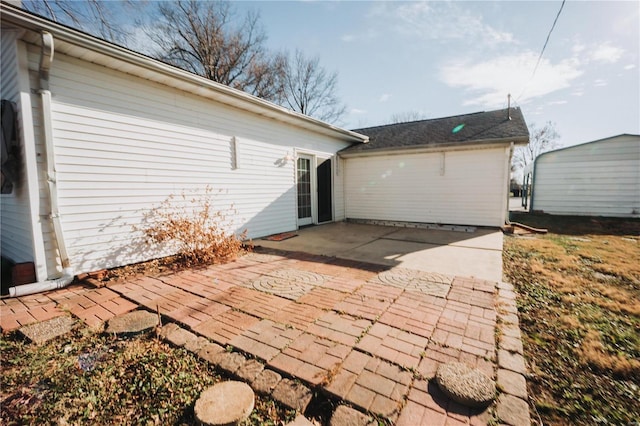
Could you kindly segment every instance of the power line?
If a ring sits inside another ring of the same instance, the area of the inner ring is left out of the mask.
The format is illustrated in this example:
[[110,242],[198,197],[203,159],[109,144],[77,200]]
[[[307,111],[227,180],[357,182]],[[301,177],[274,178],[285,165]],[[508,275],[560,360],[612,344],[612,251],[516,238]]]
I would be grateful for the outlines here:
[[540,63],[545,50],[548,44],[551,34],[553,31],[559,18],[565,4],[566,0],[563,0],[555,18],[551,27],[547,35],[546,39],[539,56],[531,76],[525,85],[522,91],[518,97],[517,100],[523,95],[528,85],[533,79],[537,71],[538,67]]

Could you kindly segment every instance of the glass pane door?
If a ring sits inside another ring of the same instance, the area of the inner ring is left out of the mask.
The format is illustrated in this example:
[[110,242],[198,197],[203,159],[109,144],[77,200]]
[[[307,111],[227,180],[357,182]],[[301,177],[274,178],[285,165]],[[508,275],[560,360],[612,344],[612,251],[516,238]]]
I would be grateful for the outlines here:
[[311,158],[299,157],[297,160],[297,194],[298,216],[298,225],[307,225],[312,223],[312,189],[311,162]]

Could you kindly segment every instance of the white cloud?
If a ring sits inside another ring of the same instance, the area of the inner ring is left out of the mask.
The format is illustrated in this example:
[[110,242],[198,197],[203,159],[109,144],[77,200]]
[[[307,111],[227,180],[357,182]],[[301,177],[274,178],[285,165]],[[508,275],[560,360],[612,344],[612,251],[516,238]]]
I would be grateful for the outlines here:
[[387,28],[407,37],[418,38],[426,40],[456,40],[467,41],[477,46],[481,44],[491,46],[514,42],[513,34],[496,29],[485,23],[481,15],[473,13],[463,6],[454,2],[423,2],[397,3],[392,2],[376,3],[368,16],[377,20],[379,26]]
[[636,66],[635,64],[629,64],[625,66],[624,65],[624,70],[631,70],[637,67]]
[[608,82],[606,80],[602,79],[597,79],[595,80],[594,81],[594,86],[598,87],[607,86],[608,84]]
[[551,101],[546,104],[549,105],[561,105],[566,104],[569,102],[565,100],[560,100],[558,101]]
[[352,114],[364,114],[368,112],[365,110],[354,108],[352,108],[349,112]]
[[580,42],[575,42],[577,43],[572,46],[572,51],[575,55],[576,54],[583,52],[586,48],[586,45]]
[[499,56],[482,62],[474,63],[467,61],[452,62],[440,67],[440,79],[450,86],[462,88],[470,93],[470,97],[465,101],[463,105],[479,105],[487,107],[500,107],[505,103],[508,93],[512,94],[520,104],[530,99],[552,93],[570,86],[571,82],[584,73],[579,68],[579,62],[574,59],[567,59],[554,64],[546,59],[542,59],[538,67],[535,77],[531,80],[531,75],[539,55],[531,50],[519,54]]
[[378,100],[380,103],[384,103],[388,101],[391,97],[393,95],[386,93],[385,93],[381,95]]
[[611,45],[607,42],[601,44],[592,49],[590,56],[590,59],[597,62],[608,63],[615,63],[623,56],[624,50],[620,48]]

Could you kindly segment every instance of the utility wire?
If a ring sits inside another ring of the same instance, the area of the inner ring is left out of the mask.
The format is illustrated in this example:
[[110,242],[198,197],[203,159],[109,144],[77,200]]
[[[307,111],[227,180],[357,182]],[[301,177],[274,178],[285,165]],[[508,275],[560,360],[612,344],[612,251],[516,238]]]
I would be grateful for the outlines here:
[[553,31],[565,4],[566,0],[563,0],[555,18],[551,28],[548,33],[546,39],[539,56],[531,76],[523,88],[522,92],[521,92],[516,101],[519,100],[524,93],[528,85],[533,79],[536,73],[541,60],[550,38],[551,34]]

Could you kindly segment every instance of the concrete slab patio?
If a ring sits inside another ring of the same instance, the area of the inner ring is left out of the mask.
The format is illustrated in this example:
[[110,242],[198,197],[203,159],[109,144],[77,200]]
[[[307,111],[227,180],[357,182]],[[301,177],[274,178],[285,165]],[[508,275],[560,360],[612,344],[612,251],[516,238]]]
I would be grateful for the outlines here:
[[256,244],[265,247],[290,251],[297,251],[392,266],[397,266],[431,272],[496,281],[502,281],[502,252],[503,236],[501,231],[496,229],[465,227],[452,227],[448,230],[385,226],[343,222],[338,222],[300,229],[296,237],[282,241],[256,240]]
[[[121,313],[137,308],[160,311],[164,324],[175,323],[183,329],[172,343],[193,347],[201,357],[278,399],[285,388],[293,383],[301,383],[309,389],[304,405],[314,403],[310,395],[349,405],[364,415],[387,419],[397,425],[466,424],[483,425],[495,419],[495,412],[513,412],[499,405],[486,410],[470,409],[447,399],[432,381],[439,364],[452,361],[463,362],[497,380],[502,393],[499,404],[526,406],[524,367],[513,288],[510,284],[408,268],[404,259],[393,266],[304,253],[261,248],[230,263],[164,275],[139,277],[98,289],[76,285],[54,292],[0,301],[0,324],[4,332],[48,317],[71,314],[92,326],[101,328],[103,322]],[[368,244],[355,227],[342,228],[353,249]],[[518,416],[496,419],[509,424],[527,424],[528,409]],[[400,230],[377,227],[367,235],[391,236]],[[468,244],[486,244],[479,240],[492,238],[490,233],[469,238]],[[461,237],[446,246],[466,241]]]

